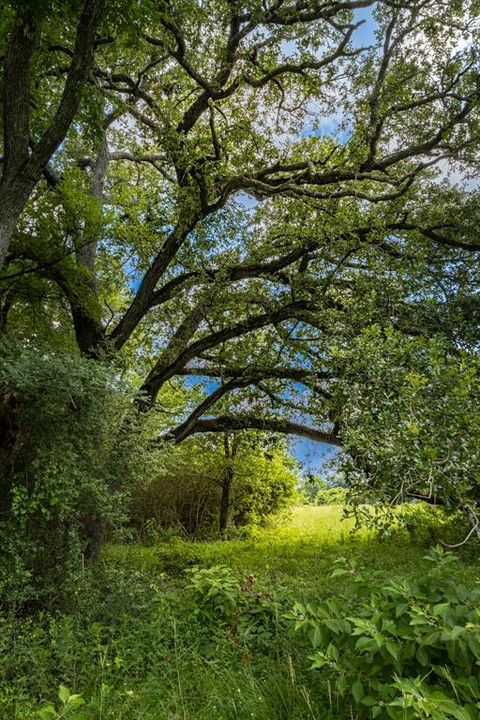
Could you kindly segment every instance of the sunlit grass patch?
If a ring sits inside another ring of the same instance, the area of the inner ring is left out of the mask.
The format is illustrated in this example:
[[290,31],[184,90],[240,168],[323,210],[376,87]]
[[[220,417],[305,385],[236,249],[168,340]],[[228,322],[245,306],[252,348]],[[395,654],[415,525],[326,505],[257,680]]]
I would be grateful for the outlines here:
[[255,574],[261,584],[282,590],[292,590],[302,598],[334,593],[336,586],[329,576],[335,559],[343,556],[356,559],[372,571],[380,571],[386,574],[401,574],[418,567],[427,547],[435,543],[429,535],[411,536],[406,531],[396,531],[390,537],[382,538],[372,531],[363,529],[353,533],[353,519],[343,519],[343,509],[339,506],[300,506],[292,509],[289,517],[268,528],[256,529],[247,539],[189,542],[176,537],[153,546],[111,545],[105,549],[104,558],[110,562],[131,565],[151,571],[180,577],[186,568],[197,565],[204,567],[223,564],[242,574]]

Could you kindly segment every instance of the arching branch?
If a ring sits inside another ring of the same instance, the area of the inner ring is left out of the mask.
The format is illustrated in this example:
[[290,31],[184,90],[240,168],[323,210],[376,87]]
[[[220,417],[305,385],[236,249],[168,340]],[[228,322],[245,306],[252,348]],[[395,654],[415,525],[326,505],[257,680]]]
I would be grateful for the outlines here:
[[334,433],[325,432],[303,424],[277,418],[261,418],[251,415],[246,414],[234,416],[221,416],[197,420],[192,426],[187,434],[182,433],[181,427],[172,430],[162,436],[161,440],[174,440],[177,444],[193,434],[204,433],[229,432],[251,429],[262,431],[296,435],[307,438],[313,441],[340,447],[340,441]]

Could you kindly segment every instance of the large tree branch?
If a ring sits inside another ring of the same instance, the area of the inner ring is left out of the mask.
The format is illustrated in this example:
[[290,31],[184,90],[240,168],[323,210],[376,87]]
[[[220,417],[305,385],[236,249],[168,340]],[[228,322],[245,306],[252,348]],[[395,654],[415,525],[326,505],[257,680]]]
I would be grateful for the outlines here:
[[305,75],[307,70],[320,70],[333,64],[337,59],[347,57],[353,57],[363,52],[366,48],[357,48],[354,50],[348,50],[347,47],[353,33],[363,22],[349,26],[345,34],[336,49],[331,53],[319,60],[307,60],[300,62],[287,62],[279,64],[277,67],[259,77],[255,77],[246,73],[242,76],[245,83],[255,88],[261,88],[273,80],[285,75]]
[[176,226],[167,238],[156,258],[143,277],[139,287],[129,307],[109,336],[108,339],[116,351],[120,350],[151,307],[157,283],[180,248],[185,240],[200,218],[200,214],[198,213],[191,218]]
[[142,391],[153,402],[163,384],[172,377],[192,359],[202,352],[217,346],[229,340],[252,332],[268,325],[273,325],[294,317],[311,308],[311,303],[303,301],[297,301],[272,311],[259,315],[252,316],[240,322],[212,333],[192,343],[187,347],[171,362],[166,367],[163,355],[151,370],[142,387]]
[[[472,241],[470,242],[465,241],[446,236],[437,232],[438,228],[430,228],[405,222],[398,223],[392,223],[389,227],[393,230],[417,231],[422,235],[439,245],[465,250],[471,252],[480,252],[480,243]],[[452,226],[454,230],[456,228]]]
[[32,172],[41,173],[48,160],[63,140],[68,130],[79,105],[85,83],[91,67],[95,45],[95,34],[106,0],[86,0],[78,23],[71,65],[65,84],[61,99],[52,121],[40,140],[32,154]]
[[[28,107],[30,68],[39,30],[33,19],[17,21],[7,55],[8,59],[5,78],[7,85],[5,89],[7,97],[4,115],[5,125],[4,130],[6,158],[4,173],[0,185],[0,269],[3,264],[18,220],[34,188],[40,179],[52,155],[63,140],[77,111],[94,52],[96,30],[105,0],[86,0],[78,23],[72,60],[60,102],[52,120],[30,155],[28,151],[30,140]],[[28,10],[23,13],[22,18],[33,18]],[[35,8],[31,13],[40,12]]]
[[[181,441],[188,436],[198,420],[223,397],[232,391],[256,384],[260,387],[260,381],[270,379],[288,379],[308,385],[308,378],[317,382],[321,379],[331,379],[330,373],[309,371],[298,368],[293,369],[271,368],[260,369],[246,368],[236,372],[231,368],[225,372],[219,370],[217,374],[199,369],[199,373],[192,373],[185,369],[177,373],[182,375],[193,374],[214,377],[225,377],[232,375],[231,379],[223,383],[212,392],[196,407],[185,421],[175,429],[177,443]],[[285,403],[275,396],[275,401],[277,405],[285,407]],[[262,388],[263,391],[268,393],[268,389]]]
[[218,277],[223,281],[227,280],[231,282],[249,278],[268,276],[274,277],[276,273],[303,257],[314,249],[315,243],[310,243],[305,246],[297,248],[286,255],[264,263],[243,263],[229,268],[187,272],[171,280],[158,290],[154,289],[159,280],[191,231],[203,214],[199,211],[186,226],[177,226],[168,237],[161,251],[143,278],[139,288],[130,306],[109,337],[115,350],[120,349],[149,310],[169,300],[184,289],[187,285],[193,282],[215,282]]
[[305,246],[297,248],[286,255],[263,263],[241,263],[231,267],[200,270],[183,273],[167,283],[152,295],[151,307],[158,306],[169,300],[188,286],[192,284],[221,282],[234,282],[245,279],[265,277],[270,278],[276,278],[279,271],[288,267],[304,256],[310,254],[317,244],[312,242]]
[[312,382],[325,381],[333,379],[331,373],[327,371],[320,371],[310,370],[306,368],[278,367],[267,367],[263,368],[258,366],[238,367],[227,366],[223,367],[188,366],[181,369],[177,372],[177,375],[202,377],[244,379],[252,383],[259,379],[283,379],[310,385]]
[[176,443],[179,443],[189,435],[194,427],[196,422],[225,395],[235,389],[247,386],[251,382],[248,380],[244,381],[238,380],[232,380],[223,384],[211,393],[196,407],[185,421],[176,428]]
[[341,446],[339,438],[332,432],[327,432],[299,423],[279,418],[262,418],[252,415],[247,414],[234,416],[222,416],[196,420],[186,435],[181,431],[182,426],[169,431],[161,439],[179,442],[194,434],[202,433],[231,432],[249,429],[255,429],[261,431],[297,435],[314,441],[339,447]]
[[[285,7],[282,3],[275,3],[269,7],[265,7],[264,12],[259,16],[258,23],[265,24],[287,26],[310,22],[322,19],[328,21],[340,13],[368,7],[374,4],[371,0],[341,0],[330,2],[315,3],[305,2],[300,0],[289,7]],[[239,17],[242,21],[250,17],[249,15],[243,15]],[[338,28],[336,22],[334,26]]]

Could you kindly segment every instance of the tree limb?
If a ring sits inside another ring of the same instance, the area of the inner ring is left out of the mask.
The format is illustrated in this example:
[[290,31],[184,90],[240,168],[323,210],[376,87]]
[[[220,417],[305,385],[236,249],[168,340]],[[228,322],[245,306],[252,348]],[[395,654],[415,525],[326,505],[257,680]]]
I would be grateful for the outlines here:
[[[273,432],[296,435],[307,438],[313,441],[340,447],[340,440],[334,434],[326,432],[295,422],[278,418],[262,418],[251,415],[239,415],[235,416],[222,416],[204,419],[198,419],[189,430],[188,434],[183,434],[177,427],[162,436],[161,441],[172,440],[179,442],[194,434],[202,433],[231,432],[249,429],[254,429],[266,432]],[[177,441],[177,437],[182,438]]]

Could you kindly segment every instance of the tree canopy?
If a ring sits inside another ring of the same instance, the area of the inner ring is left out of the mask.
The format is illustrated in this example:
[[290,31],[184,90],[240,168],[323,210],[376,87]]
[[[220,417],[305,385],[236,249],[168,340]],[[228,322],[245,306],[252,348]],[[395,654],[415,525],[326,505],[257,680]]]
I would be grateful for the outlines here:
[[[456,381],[429,385],[442,351],[447,374],[468,367],[469,383],[479,383],[475,364],[478,351],[479,196],[473,181],[478,165],[480,95],[478,2],[426,0],[269,0],[188,0],[134,3],[87,0],[83,3],[9,3],[3,30],[3,172],[0,187],[0,327],[5,335],[30,344],[38,342],[111,365],[135,383],[137,410],[162,417],[156,442],[181,442],[192,435],[252,429],[298,435],[345,447],[356,471],[373,478],[389,453],[365,455],[369,447],[390,442],[390,429],[405,421],[404,404],[385,407],[386,398],[400,398],[398,381],[429,386],[421,402],[434,408],[425,427],[446,409],[435,405],[443,391],[461,403]],[[381,348],[392,340],[408,354],[409,377],[397,374],[400,351]],[[477,451],[468,446],[469,463],[459,472],[473,480]],[[174,413],[164,397],[178,390],[184,398]],[[404,466],[389,465],[388,484],[396,486]],[[425,466],[418,466],[412,487],[424,483]],[[447,425],[431,442],[445,448]],[[435,348],[433,366],[425,367],[427,348]],[[468,431],[478,438],[478,413],[475,421]]]

